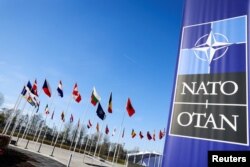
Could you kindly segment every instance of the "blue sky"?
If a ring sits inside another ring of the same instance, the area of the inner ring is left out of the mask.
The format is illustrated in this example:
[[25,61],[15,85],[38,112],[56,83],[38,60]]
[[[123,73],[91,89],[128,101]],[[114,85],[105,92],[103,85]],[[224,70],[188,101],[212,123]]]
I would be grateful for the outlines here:
[[[5,96],[5,106],[12,107],[22,87],[29,80],[37,79],[40,96],[42,113],[45,105],[51,101],[40,91],[45,78],[49,81],[54,98],[55,116],[57,125],[61,111],[65,109],[70,98],[74,83],[77,82],[83,99],[80,104],[72,102],[67,117],[72,113],[77,120],[80,116],[86,123],[89,118],[95,123],[101,120],[95,116],[95,107],[91,106],[89,102],[92,89],[94,85],[101,98],[102,107],[106,110],[110,92],[113,92],[113,103],[114,113],[111,115],[107,113],[106,126],[107,122],[112,132],[113,126],[119,130],[127,99],[129,96],[137,113],[130,119],[127,114],[124,121],[126,136],[123,141],[126,148],[131,149],[138,145],[141,150],[162,151],[164,140],[155,142],[138,139],[131,139],[130,134],[133,127],[138,135],[140,130],[144,132],[156,130],[158,137],[158,131],[166,127],[169,114],[169,109],[179,42],[182,15],[183,1],[153,0],[86,0],[82,1],[50,0],[33,0],[15,1],[1,0],[0,5],[0,90]],[[65,97],[61,100],[57,95],[56,88],[60,79],[62,80]],[[86,118],[82,118],[83,112],[87,110]],[[117,141],[116,137],[110,138],[111,142]]]

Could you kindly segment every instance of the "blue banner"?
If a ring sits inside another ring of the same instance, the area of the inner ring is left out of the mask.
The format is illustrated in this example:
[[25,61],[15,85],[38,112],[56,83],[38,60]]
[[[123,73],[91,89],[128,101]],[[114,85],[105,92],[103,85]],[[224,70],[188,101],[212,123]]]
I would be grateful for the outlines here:
[[[208,166],[209,155],[214,156],[208,151],[249,151],[249,100],[249,59],[248,55],[249,51],[248,39],[249,29],[249,0],[186,0],[184,11],[182,28],[177,68],[168,124],[162,166],[165,167],[199,167]],[[212,157],[212,160],[217,161],[216,157]]]

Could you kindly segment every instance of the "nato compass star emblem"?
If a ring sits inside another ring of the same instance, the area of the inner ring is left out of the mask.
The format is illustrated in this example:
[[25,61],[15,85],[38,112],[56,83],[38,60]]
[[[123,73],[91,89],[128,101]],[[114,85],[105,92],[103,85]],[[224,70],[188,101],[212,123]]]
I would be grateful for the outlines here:
[[229,46],[233,44],[231,43],[229,43],[228,38],[224,35],[220,33],[215,33],[212,31],[210,31],[210,33],[205,35],[201,37],[196,41],[195,45],[192,49],[196,57],[201,60],[204,61],[208,62],[208,63],[210,67],[211,62],[219,59],[225,55],[227,51]]

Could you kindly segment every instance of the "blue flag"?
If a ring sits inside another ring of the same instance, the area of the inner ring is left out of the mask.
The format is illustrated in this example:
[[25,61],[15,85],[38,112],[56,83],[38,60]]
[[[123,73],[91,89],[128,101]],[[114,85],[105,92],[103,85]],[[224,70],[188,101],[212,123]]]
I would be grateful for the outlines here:
[[[248,64],[249,51],[247,22],[249,17],[248,13],[249,1],[245,0],[186,0],[184,11],[183,25],[181,35],[180,47],[178,58],[178,66],[176,71],[174,87],[167,130],[167,133],[162,164],[163,167],[195,167],[208,166],[210,151],[237,151],[250,150],[249,143],[249,126],[248,93],[249,87],[248,76],[249,62]],[[214,164],[215,167],[220,164]]]
[[96,112],[98,117],[102,120],[104,120],[106,117],[106,115],[100,103],[98,103],[98,106]]

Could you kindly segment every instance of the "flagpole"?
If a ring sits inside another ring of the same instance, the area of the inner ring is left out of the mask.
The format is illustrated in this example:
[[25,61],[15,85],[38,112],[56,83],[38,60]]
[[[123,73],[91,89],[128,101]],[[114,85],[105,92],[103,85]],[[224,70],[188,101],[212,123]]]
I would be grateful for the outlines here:
[[[16,116],[16,118],[14,126],[11,132],[10,137],[12,137],[16,129],[17,123],[19,119],[19,118],[24,110],[27,103],[27,101],[25,101],[25,104],[24,102],[23,107],[19,114],[19,115]],[[8,131],[8,130],[7,129],[7,131]]]
[[[93,127],[89,127],[91,128],[90,131],[90,132],[88,136],[87,142],[86,142],[83,156],[83,162],[84,164],[86,150],[87,148],[90,137],[92,138],[92,135],[91,135]],[[92,143],[91,144],[92,146]]]
[[[54,151],[58,140],[59,134],[59,133],[61,130],[63,123],[63,119],[61,123],[60,130],[58,132],[54,145],[54,147],[53,148],[50,156],[53,156]],[[67,107],[65,112],[64,117],[65,118],[71,104],[72,100],[71,94],[70,96]],[[61,148],[63,140],[62,141],[60,147]],[[63,134],[63,138],[64,140],[64,136]]]
[[[78,136],[78,128],[79,128],[78,126],[76,133],[77,131],[76,135],[77,134],[75,145],[73,151],[74,152],[71,152],[67,166],[68,167],[70,166],[71,161],[73,154],[75,151],[78,141],[80,137],[80,133]],[[82,121],[82,125],[81,127],[81,122],[79,126],[80,126],[79,134],[81,131],[82,127],[84,123],[84,119],[86,114],[88,110],[85,110],[82,117],[83,118]],[[86,106],[88,106],[87,109],[89,108],[89,105]],[[73,137],[73,142],[75,140]]]
[[123,124],[125,118],[125,114],[126,112],[125,110],[122,118],[122,119],[120,131],[119,130],[118,143],[116,145],[114,154],[112,162],[112,167],[114,165],[114,161],[117,149],[117,146],[120,140],[121,135],[120,137],[120,135],[122,130]]
[[18,107],[20,104],[22,99],[22,95],[20,93],[13,108],[13,111],[10,115],[7,121],[6,122],[5,126],[2,132],[2,134],[6,134],[8,130],[6,130],[10,128],[9,127],[14,117],[15,113],[16,112]]
[[[44,122],[41,128],[40,129],[36,143],[37,144],[41,134],[42,130],[44,127],[45,124],[46,126],[46,120],[49,113],[45,115],[47,116],[46,117]],[[53,103],[54,99],[55,96],[52,96],[51,102],[49,106],[48,107],[49,112]]]
[[35,138],[37,134],[39,128],[43,120],[42,120],[36,124],[38,124],[38,127],[36,126],[37,127],[33,138],[32,141],[35,141]]
[[[23,134],[21,138],[22,139],[23,139],[25,134],[27,130],[30,125],[30,121],[32,118],[30,118],[25,129]],[[31,117],[32,117],[33,113],[35,108],[32,110]],[[16,143],[17,145],[19,138],[18,136]]]

